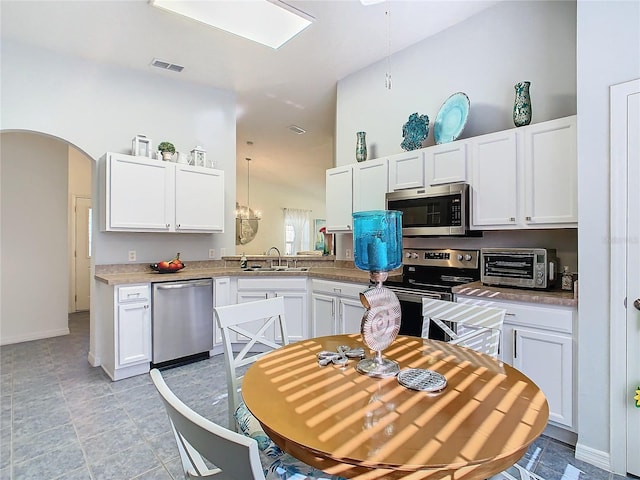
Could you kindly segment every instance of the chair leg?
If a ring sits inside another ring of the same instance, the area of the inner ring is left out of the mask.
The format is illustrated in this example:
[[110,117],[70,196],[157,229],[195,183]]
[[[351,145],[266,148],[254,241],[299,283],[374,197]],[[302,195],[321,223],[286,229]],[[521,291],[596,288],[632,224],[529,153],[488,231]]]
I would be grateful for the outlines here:
[[493,478],[499,477],[503,477],[509,480],[545,480],[545,479],[534,473],[517,464],[512,465],[518,470],[520,478],[515,477],[506,471],[502,472],[495,477],[491,477]]

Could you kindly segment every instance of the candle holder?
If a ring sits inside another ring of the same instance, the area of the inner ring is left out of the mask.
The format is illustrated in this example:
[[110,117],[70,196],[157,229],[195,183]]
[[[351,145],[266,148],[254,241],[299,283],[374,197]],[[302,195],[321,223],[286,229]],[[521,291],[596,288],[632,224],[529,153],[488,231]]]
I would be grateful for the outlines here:
[[401,311],[399,301],[395,293],[382,285],[388,276],[388,271],[395,269],[402,265],[402,211],[376,210],[353,213],[354,225],[354,260],[357,268],[370,272],[370,280],[376,285],[360,294],[360,301],[366,310],[361,323],[361,333],[364,344],[377,353],[374,357],[361,360],[355,368],[361,373],[373,377],[386,377],[398,375],[399,367],[396,362],[382,357],[382,353],[395,339],[400,329]]

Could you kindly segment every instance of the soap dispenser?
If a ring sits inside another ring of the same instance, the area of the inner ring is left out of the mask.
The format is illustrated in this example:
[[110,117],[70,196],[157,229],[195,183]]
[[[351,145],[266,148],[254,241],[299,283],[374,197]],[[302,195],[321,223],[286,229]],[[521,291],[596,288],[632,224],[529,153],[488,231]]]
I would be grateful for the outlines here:
[[572,291],[573,289],[573,276],[571,272],[570,273],[569,268],[568,266],[564,266],[563,268],[563,272],[561,278],[561,289],[563,290]]
[[244,252],[243,251],[240,262],[240,267],[244,269],[245,268],[247,268],[247,259]]

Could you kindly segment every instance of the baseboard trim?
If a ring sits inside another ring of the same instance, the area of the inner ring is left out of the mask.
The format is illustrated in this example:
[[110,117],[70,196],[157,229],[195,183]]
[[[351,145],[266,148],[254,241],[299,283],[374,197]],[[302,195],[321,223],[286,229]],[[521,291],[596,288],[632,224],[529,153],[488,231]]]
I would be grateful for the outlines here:
[[596,466],[610,472],[612,471],[611,458],[609,453],[591,448],[578,442],[575,448],[575,458]]
[[48,338],[66,335],[68,335],[70,332],[68,327],[65,328],[36,332],[23,335],[19,335],[11,337],[5,337],[0,339],[0,345],[6,345]]
[[552,424],[548,424],[543,433],[544,435],[569,445],[575,447],[577,440],[577,434],[572,431],[556,426]]
[[88,360],[89,364],[93,367],[96,367],[101,366],[101,361],[99,357],[94,356],[93,352],[90,351],[88,354]]

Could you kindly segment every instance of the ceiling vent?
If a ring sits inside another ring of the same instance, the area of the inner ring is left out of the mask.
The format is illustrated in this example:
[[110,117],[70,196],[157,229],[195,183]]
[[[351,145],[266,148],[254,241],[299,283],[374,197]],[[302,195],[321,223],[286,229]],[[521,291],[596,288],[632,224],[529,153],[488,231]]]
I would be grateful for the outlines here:
[[292,132],[300,135],[306,133],[306,132],[307,131],[300,127],[295,125],[292,125],[288,127],[291,132],[292,130]]
[[154,58],[151,64],[152,66],[176,72],[181,72],[184,68],[185,67],[177,64],[173,64],[162,60],[156,59]]

